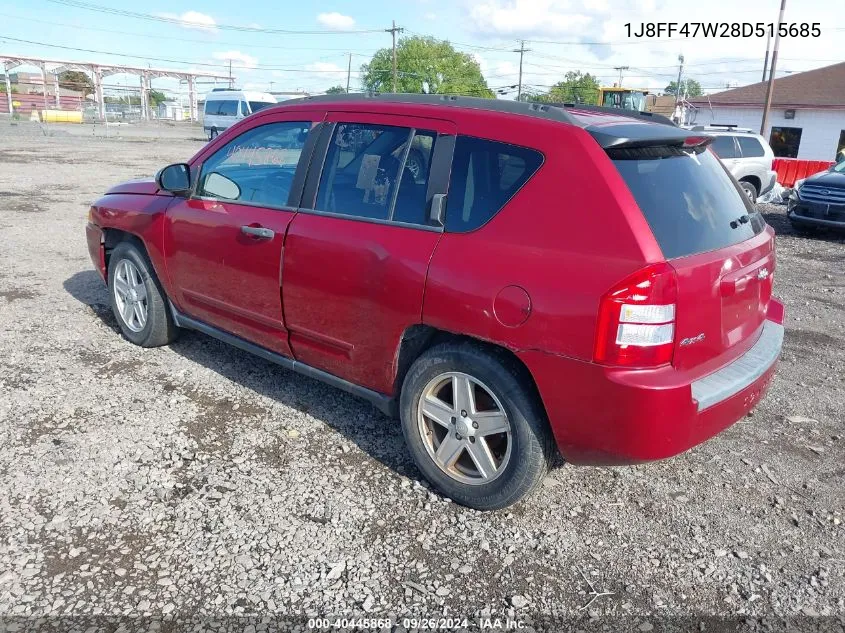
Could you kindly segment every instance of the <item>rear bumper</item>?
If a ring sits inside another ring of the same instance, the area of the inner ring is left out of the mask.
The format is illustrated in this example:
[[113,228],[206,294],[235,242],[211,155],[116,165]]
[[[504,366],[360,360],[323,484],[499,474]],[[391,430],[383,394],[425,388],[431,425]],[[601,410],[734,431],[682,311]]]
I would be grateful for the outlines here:
[[763,180],[761,186],[761,190],[759,193],[761,196],[767,193],[773,189],[777,181],[777,172],[769,170],[771,171],[766,172]]
[[533,351],[518,354],[534,376],[560,450],[568,462],[596,464],[631,464],[671,457],[703,442],[719,433],[746,415],[763,397],[774,375],[783,340],[782,305],[775,300],[758,339],[736,359],[725,366],[699,375],[669,367],[650,370],[617,369]]
[[89,254],[93,263],[100,275],[105,281],[107,277],[105,259],[105,250],[103,240],[103,232],[101,228],[89,222],[86,226],[86,236]]

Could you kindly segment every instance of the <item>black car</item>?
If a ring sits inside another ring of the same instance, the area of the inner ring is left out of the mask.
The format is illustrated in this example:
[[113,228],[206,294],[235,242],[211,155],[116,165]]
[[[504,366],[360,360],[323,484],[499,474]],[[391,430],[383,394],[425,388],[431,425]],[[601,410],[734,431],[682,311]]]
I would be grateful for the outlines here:
[[827,171],[816,174],[802,181],[797,182],[788,202],[788,217],[794,226],[801,228],[812,226],[818,226],[836,228],[845,230],[845,160],[831,167]]

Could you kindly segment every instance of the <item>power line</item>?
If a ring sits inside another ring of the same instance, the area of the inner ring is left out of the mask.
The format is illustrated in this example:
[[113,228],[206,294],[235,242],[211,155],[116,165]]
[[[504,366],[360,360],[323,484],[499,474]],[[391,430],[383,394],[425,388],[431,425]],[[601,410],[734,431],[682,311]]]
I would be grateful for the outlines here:
[[[149,38],[160,40],[167,40],[226,46],[235,46],[265,49],[290,50],[291,45],[275,45],[238,42],[214,39],[214,40],[161,35],[156,33],[141,33],[103,28],[85,25],[62,23],[0,13],[0,17],[8,18],[59,27],[90,31]],[[347,48],[315,47],[304,47],[296,45],[296,50],[351,52],[355,55],[366,56],[370,55],[369,51],[378,50],[379,49],[355,49],[351,51]],[[368,51],[366,54],[360,51]]]
[[243,26],[224,24],[199,24],[183,20],[179,18],[160,15],[154,15],[121,9],[74,0],[47,0],[48,2],[100,13],[106,13],[119,16],[171,24],[184,27],[215,29],[257,33],[265,33],[295,35],[340,35],[374,33],[381,32],[381,29],[334,30],[304,30],[274,29],[255,26]]

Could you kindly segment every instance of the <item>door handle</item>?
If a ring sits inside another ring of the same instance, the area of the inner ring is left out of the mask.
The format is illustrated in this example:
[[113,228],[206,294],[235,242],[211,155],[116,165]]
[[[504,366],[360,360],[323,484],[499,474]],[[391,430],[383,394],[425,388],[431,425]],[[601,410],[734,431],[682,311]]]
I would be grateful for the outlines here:
[[241,232],[243,233],[259,239],[272,239],[275,234],[273,230],[267,228],[261,227],[257,227],[246,225],[241,227]]

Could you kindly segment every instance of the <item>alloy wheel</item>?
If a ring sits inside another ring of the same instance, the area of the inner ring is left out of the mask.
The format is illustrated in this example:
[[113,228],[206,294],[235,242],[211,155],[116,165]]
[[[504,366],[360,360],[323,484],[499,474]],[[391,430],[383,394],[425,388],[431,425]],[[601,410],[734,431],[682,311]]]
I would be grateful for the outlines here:
[[499,400],[489,387],[469,374],[458,372],[447,372],[437,376],[428,383],[422,393],[417,408],[418,427],[425,447],[430,457],[440,470],[459,482],[472,485],[489,484],[504,472],[509,462],[512,450],[512,430],[508,416]]
[[147,323],[149,307],[146,288],[140,271],[134,263],[128,259],[124,259],[116,266],[113,286],[116,305],[119,313],[126,327],[135,333],[143,330]]

